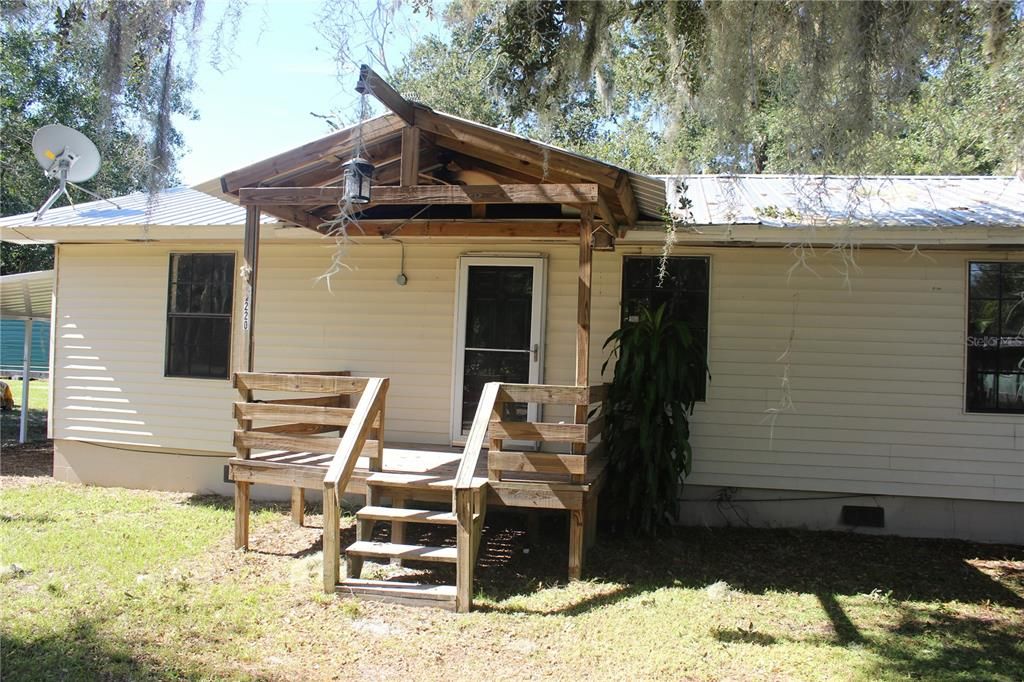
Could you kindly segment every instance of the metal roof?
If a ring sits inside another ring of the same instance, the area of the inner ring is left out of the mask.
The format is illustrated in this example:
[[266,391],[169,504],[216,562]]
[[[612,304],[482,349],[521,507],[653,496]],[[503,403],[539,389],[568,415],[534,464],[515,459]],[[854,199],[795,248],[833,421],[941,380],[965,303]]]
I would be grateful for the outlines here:
[[[901,228],[975,226],[1006,227],[1024,227],[1024,180],[1010,176],[818,176],[796,175],[664,175],[671,214],[697,225],[735,225],[744,224],[784,227],[839,226],[846,225]],[[691,204],[688,209],[681,201],[681,193]]]
[[[1024,227],[1024,180],[1010,176],[814,176],[792,175],[704,175],[648,176],[629,173],[641,215],[656,216],[662,214],[667,200],[672,214],[698,225],[760,225],[772,227],[799,227],[841,225],[884,227],[946,227],[965,226]],[[158,192],[152,201],[147,193],[139,192],[116,198],[120,210],[101,200],[49,210],[40,222],[33,222],[34,212],[0,218],[0,227],[22,228],[64,226],[243,226],[246,210],[235,204],[190,187],[175,187]],[[685,183],[692,217],[680,212],[679,195],[680,183]],[[262,223],[276,222],[274,216],[262,215]]]
[[[189,187],[173,187],[151,195],[145,192],[138,192],[114,198],[118,208],[105,201],[96,201],[51,209],[38,221],[33,221],[34,212],[0,218],[0,227],[99,226],[208,226],[245,225],[245,208]],[[263,215],[262,223],[276,222],[275,217]]]
[[50,319],[52,296],[54,284],[54,270],[49,270],[7,275],[0,277],[0,318],[9,319]]

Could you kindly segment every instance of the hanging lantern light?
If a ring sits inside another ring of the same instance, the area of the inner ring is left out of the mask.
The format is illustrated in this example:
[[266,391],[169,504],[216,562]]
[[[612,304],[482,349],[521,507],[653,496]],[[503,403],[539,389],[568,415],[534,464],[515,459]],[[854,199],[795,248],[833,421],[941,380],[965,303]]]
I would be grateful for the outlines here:
[[374,169],[373,165],[364,159],[356,157],[343,164],[345,185],[345,198],[348,203],[355,204],[365,204],[371,201],[371,182]]

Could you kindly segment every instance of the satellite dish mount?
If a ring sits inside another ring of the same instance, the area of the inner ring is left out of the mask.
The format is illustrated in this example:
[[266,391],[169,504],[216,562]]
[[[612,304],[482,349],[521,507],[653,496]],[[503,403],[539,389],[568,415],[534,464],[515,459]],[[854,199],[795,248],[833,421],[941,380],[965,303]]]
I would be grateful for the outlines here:
[[62,194],[67,197],[69,204],[75,209],[75,205],[67,188],[68,185],[99,200],[107,202],[120,209],[116,203],[76,184],[91,179],[99,171],[101,158],[98,150],[89,138],[75,130],[59,124],[45,125],[35,132],[32,144],[33,151],[47,178],[58,180],[57,187],[36,213],[33,221],[38,221]]

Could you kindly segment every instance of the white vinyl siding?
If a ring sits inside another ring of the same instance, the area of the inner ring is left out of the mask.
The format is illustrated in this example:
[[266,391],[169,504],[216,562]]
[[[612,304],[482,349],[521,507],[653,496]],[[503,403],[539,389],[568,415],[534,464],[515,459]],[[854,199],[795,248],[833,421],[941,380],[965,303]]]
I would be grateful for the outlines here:
[[[232,452],[232,434],[235,424],[230,411],[237,394],[229,380],[164,377],[164,360],[166,340],[167,280],[170,253],[189,251],[189,245],[167,246],[157,243],[132,245],[60,245],[56,315],[54,319],[53,438],[89,440],[125,447],[151,446],[164,449]],[[235,245],[203,245],[201,251],[237,253]],[[238,296],[234,306],[237,320]]]
[[[965,269],[969,254],[938,250],[912,257],[897,250],[857,250],[847,286],[840,258],[824,249],[807,263],[814,271],[798,266],[794,253],[785,249],[675,249],[674,255],[712,255],[708,402],[697,405],[693,421],[694,469],[688,482],[696,485],[1024,501],[1024,417],[1017,415],[977,415],[964,412]],[[619,257],[635,253],[657,253],[656,247],[620,247],[617,254],[597,254],[596,268],[603,292],[620,285]],[[608,294],[595,301],[595,342],[607,337],[617,308]],[[787,371],[792,408],[772,415],[783,403],[783,379]],[[990,253],[986,260],[1006,259],[1006,254]]]
[[[913,258],[898,250],[859,250],[847,289],[839,259],[822,249],[809,263],[815,272],[796,267],[794,254],[784,248],[676,248],[674,254],[711,257],[708,397],[693,417],[694,472],[688,482],[699,485],[1014,501],[1024,501],[1024,415],[966,414],[963,407],[966,261],[1021,258],[1019,253],[934,251]],[[386,428],[388,442],[448,443],[450,421],[456,273],[459,255],[471,253],[541,254],[548,258],[544,382],[558,385],[574,383],[578,254],[575,245],[406,243],[407,287],[396,284],[401,250],[397,243],[351,244],[345,260],[352,268],[334,276],[331,293],[317,278],[330,264],[331,243],[263,244],[256,312],[255,368],[270,371],[351,370],[354,374],[391,377]],[[229,382],[163,378],[167,254],[187,248],[157,244],[60,247],[58,309],[54,324],[54,436],[181,450],[231,452],[231,404],[237,397]],[[640,247],[624,241],[615,252],[594,254],[592,382],[599,381],[604,339],[618,326],[622,256],[660,253],[659,245]],[[779,407],[787,362],[793,408],[772,419],[770,410]],[[236,347],[243,288],[236,286]],[[544,419],[558,421],[569,412],[548,410]]]
[[572,246],[529,245],[518,248],[490,245],[406,244],[405,270],[409,283],[401,287],[394,280],[399,273],[400,249],[398,243],[350,246],[346,262],[351,268],[332,277],[331,290],[316,280],[330,261],[330,250],[304,245],[269,245],[261,253],[256,315],[256,366],[258,370],[290,370],[347,369],[360,376],[389,376],[386,431],[389,442],[449,443],[452,402],[452,368],[456,305],[456,279],[459,256],[474,253],[517,255],[543,255],[547,260],[547,289],[544,368],[544,382],[574,384],[575,367],[577,250]]

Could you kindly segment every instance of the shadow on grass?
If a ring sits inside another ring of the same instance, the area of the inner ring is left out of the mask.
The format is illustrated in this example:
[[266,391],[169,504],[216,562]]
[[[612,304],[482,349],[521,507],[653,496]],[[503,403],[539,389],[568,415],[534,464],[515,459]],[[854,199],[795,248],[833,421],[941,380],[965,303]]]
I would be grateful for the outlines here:
[[900,624],[892,631],[871,641],[869,647],[881,657],[873,676],[895,673],[900,678],[923,679],[1024,680],[1024,622],[1018,612],[1016,620],[969,616],[915,605],[899,604]]
[[[843,647],[863,647],[877,655],[876,677],[1017,679],[1024,668],[1024,651],[1020,644],[1024,626],[1019,615],[1024,609],[1024,572],[1004,562],[1024,560],[1024,548],[951,541],[789,530],[676,528],[654,539],[604,536],[588,552],[585,577],[600,586],[561,596],[554,606],[524,606],[521,598],[567,583],[567,528],[563,518],[548,516],[535,537],[527,537],[527,523],[522,513],[490,513],[477,563],[475,587],[484,599],[475,609],[501,613],[579,615],[660,589],[674,587],[701,589],[723,581],[734,591],[757,595],[775,592],[815,595],[831,627],[826,635],[792,638],[736,628],[711,632],[722,644],[751,644],[767,647],[786,642]],[[859,628],[843,598],[861,596],[884,602],[888,614],[897,609],[899,624],[888,628],[885,624]],[[453,545],[451,530],[408,525],[406,542],[436,545]],[[453,567],[412,564],[418,581],[453,584]],[[987,561],[1000,562],[998,581],[977,567]],[[199,497],[193,503],[232,507],[230,499]],[[322,549],[319,538],[291,556],[306,556]],[[387,525],[378,525],[373,539],[388,540]],[[286,515],[287,504],[264,505]],[[342,546],[353,539],[351,527],[347,528]]]
[[[864,647],[878,655],[878,664],[872,675],[935,679],[1019,679],[1024,667],[1024,617],[1024,577],[1011,566],[996,580],[972,565],[975,560],[1023,560],[1024,548],[949,541],[788,530],[679,528],[654,539],[603,537],[588,553],[587,578],[614,586],[610,591],[588,594],[558,608],[539,612],[576,615],[665,587],[702,589],[722,580],[733,590],[753,594],[776,592],[814,594],[833,631],[819,644]],[[566,582],[565,529],[549,523],[529,555],[516,550],[523,542],[507,539],[516,529],[489,529],[477,575],[478,586],[496,603],[483,609],[505,612],[534,612],[510,599]],[[839,599],[860,595],[880,600],[899,611],[900,626],[890,630],[876,625],[862,632]],[[790,639],[738,628],[711,633],[720,642],[770,646]],[[986,617],[963,612],[965,604],[977,607]],[[498,546],[498,561],[487,562],[487,553]]]
[[[19,407],[13,410],[0,412],[0,442],[6,444],[17,443],[19,437],[21,412]],[[27,441],[32,442],[46,440],[48,416],[46,409],[30,408],[28,412]]]
[[150,648],[143,642],[126,642],[103,632],[103,621],[95,619],[80,619],[65,624],[61,629],[38,636],[28,636],[12,633],[6,627],[2,633],[2,647],[0,657],[4,682],[51,680],[198,680],[216,679],[224,673],[200,668],[193,663],[167,658],[157,658],[149,654],[141,655],[137,652]]

